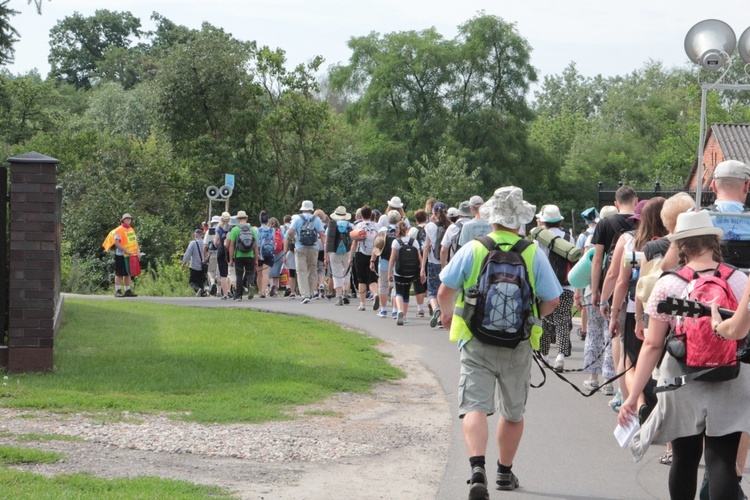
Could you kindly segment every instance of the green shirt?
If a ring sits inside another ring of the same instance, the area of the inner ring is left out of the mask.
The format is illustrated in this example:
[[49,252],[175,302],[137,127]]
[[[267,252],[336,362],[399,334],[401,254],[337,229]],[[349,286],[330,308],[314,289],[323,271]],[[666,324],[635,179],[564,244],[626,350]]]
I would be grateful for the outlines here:
[[[227,237],[230,241],[235,242],[235,247],[234,258],[248,258],[246,257],[255,258],[254,250],[247,252],[243,252],[238,249],[237,241],[239,236],[240,229],[243,225],[238,225],[233,228],[230,232]],[[249,226],[254,238],[254,244],[257,245],[258,239],[258,235],[256,229],[251,226]]]

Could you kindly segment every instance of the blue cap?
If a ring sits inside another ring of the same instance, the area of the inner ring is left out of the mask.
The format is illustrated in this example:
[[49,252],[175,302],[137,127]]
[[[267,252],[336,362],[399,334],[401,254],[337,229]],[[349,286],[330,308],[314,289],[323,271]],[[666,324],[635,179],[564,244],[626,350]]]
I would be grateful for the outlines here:
[[446,204],[442,202],[436,202],[433,206],[433,213],[439,213],[437,212],[441,209],[445,211],[447,208]]
[[599,216],[599,214],[595,207],[590,207],[582,212],[581,215],[584,220],[588,222],[594,222]]

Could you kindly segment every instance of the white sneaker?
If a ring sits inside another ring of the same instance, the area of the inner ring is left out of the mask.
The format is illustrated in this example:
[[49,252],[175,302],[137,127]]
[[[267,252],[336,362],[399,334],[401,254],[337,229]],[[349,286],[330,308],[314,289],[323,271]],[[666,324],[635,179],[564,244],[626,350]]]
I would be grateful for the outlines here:
[[599,385],[599,381],[590,378],[585,380],[584,379],[583,385],[584,389],[591,391],[598,389]]

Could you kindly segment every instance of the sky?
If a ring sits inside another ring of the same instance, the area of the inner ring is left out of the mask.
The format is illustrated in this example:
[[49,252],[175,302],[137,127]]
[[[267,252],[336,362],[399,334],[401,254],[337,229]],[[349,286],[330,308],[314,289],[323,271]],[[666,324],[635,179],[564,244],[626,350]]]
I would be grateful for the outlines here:
[[140,18],[144,29],[152,29],[151,13],[155,11],[174,22],[192,28],[199,28],[204,20],[239,38],[286,50],[290,66],[306,62],[318,54],[325,58],[324,68],[337,63],[346,63],[351,54],[346,42],[352,37],[363,36],[375,31],[381,34],[434,27],[447,39],[455,37],[457,26],[482,11],[516,24],[518,31],[532,46],[532,65],[538,69],[540,83],[545,76],[559,74],[572,61],[583,76],[600,74],[606,77],[626,74],[643,67],[648,60],[661,61],[666,67],[690,65],[683,47],[685,34],[696,22],[711,18],[723,20],[733,28],[738,38],[750,25],[750,9],[746,0],[527,0],[523,1],[423,0],[44,0],[41,17],[25,0],[11,0],[9,6],[21,13],[11,19],[22,38],[16,45],[15,62],[8,67],[12,73],[24,73],[36,67],[45,77],[48,71],[49,30],[60,20],[78,11],[85,16],[92,15],[96,9],[127,10]]

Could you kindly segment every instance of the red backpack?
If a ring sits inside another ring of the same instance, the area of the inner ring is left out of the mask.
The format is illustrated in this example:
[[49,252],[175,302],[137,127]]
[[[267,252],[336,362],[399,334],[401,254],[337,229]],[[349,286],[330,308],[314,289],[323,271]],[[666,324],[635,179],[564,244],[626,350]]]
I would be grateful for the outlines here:
[[280,228],[276,228],[274,231],[274,250],[275,254],[281,253],[283,250],[283,239]]
[[[735,379],[739,374],[740,365],[737,361],[737,352],[741,342],[725,340],[714,335],[710,316],[700,317],[676,317],[670,336],[672,341],[681,341],[685,345],[684,356],[676,358],[684,365],[687,374],[711,369],[700,376],[696,376],[694,380],[709,381],[723,381]],[[715,303],[721,308],[733,311],[737,309],[738,303],[727,281],[736,268],[721,263],[711,275],[699,275],[709,270],[697,272],[686,266],[668,272],[688,282],[682,297],[708,305]]]

